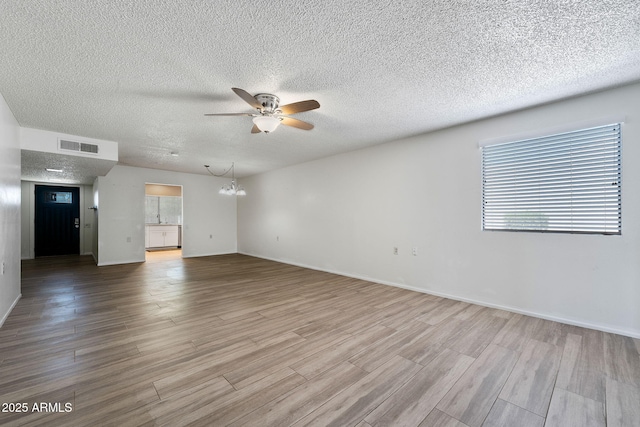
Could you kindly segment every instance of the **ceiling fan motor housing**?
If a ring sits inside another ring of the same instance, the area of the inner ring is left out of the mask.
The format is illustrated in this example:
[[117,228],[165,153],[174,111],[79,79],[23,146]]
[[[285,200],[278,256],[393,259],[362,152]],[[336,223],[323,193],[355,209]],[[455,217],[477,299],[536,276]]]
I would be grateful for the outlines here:
[[254,98],[261,104],[263,108],[262,113],[276,113],[279,106],[280,101],[278,97],[272,94],[261,93],[255,95]]

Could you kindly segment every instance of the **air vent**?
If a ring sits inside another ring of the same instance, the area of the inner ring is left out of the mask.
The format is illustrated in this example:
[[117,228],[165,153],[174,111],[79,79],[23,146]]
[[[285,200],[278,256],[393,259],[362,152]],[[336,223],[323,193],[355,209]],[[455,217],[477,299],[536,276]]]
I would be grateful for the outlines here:
[[80,151],[84,152],[97,154],[98,152],[98,145],[85,143],[81,143],[80,146]]
[[79,152],[94,154],[98,154],[99,150],[99,146],[95,144],[83,143],[78,142],[74,141],[59,139],[59,146],[60,150],[65,150]]
[[80,151],[80,143],[78,142],[60,139],[59,141],[59,145],[61,150]]

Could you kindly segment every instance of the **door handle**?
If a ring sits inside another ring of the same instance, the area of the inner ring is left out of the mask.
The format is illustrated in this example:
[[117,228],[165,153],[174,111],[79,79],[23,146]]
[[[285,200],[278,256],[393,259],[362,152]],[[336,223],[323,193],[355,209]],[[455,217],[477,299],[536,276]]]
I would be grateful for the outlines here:
[[75,218],[74,220],[75,228],[79,228],[79,222],[80,224],[79,218]]

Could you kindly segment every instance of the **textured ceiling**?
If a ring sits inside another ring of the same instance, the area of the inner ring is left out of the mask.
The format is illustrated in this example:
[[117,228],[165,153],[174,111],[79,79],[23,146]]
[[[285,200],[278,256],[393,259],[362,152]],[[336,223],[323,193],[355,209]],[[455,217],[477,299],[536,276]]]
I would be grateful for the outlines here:
[[[63,154],[38,152],[30,150],[22,150],[21,160],[22,174],[22,179],[28,181],[59,182],[69,184],[92,184],[96,176],[105,176],[117,162],[109,160],[67,155]],[[53,171],[46,171],[53,166],[55,167]]]
[[[21,126],[119,142],[120,164],[205,174],[204,163],[220,171],[235,161],[237,176],[244,176],[581,94],[640,80],[640,2],[634,0],[495,1],[405,0],[371,2],[366,0],[286,1],[282,0],[158,1],[0,0],[0,90]],[[308,99],[318,99],[322,108],[295,116],[316,126],[309,132],[282,126],[270,134],[251,134],[251,117],[205,117],[204,113],[251,112],[251,108],[230,90],[237,86],[251,93],[268,92],[279,96],[282,104]]]

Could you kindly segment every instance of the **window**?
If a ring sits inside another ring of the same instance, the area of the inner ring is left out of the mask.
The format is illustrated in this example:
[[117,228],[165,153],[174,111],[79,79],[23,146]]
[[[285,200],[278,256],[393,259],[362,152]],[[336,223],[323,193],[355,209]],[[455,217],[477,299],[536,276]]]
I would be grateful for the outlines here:
[[620,124],[613,124],[543,137],[486,146],[482,147],[482,177],[483,181],[482,218],[482,230],[527,231],[608,234],[621,234],[621,143]]
[[155,196],[145,195],[145,223],[150,224],[167,224],[182,225],[182,196]]
[[66,204],[72,204],[72,193],[70,192],[51,191],[47,191],[45,194],[45,202],[49,203]]

